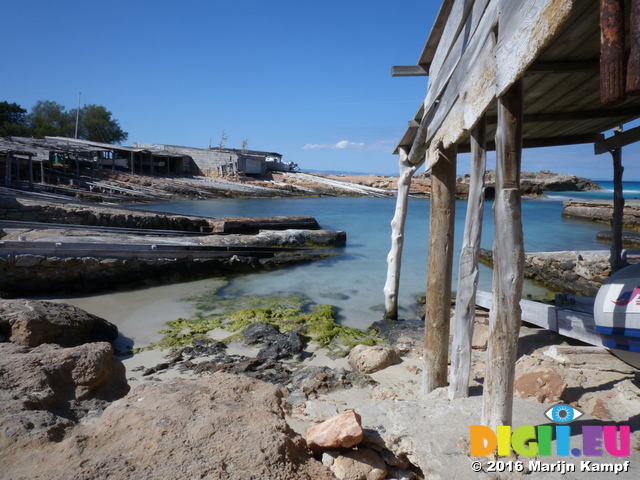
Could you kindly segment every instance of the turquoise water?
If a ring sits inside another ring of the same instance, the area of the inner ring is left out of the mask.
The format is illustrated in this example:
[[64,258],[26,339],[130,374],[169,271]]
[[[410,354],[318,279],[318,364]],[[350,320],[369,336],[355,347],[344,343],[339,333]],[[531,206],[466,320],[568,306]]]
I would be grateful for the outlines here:
[[[315,217],[324,229],[345,230],[349,240],[339,257],[270,272],[234,276],[219,293],[225,296],[287,292],[302,292],[318,303],[329,303],[337,306],[340,322],[350,326],[363,329],[382,317],[384,299],[383,291],[386,275],[386,257],[390,247],[390,224],[395,206],[395,198],[323,197],[319,198],[251,199],[217,199],[179,202],[143,207],[149,210],[216,217],[249,216],[308,215]],[[196,293],[221,286],[219,280],[212,279],[177,285],[151,288],[134,292],[112,294],[66,300],[118,324],[125,335],[133,337],[139,347],[157,339],[157,332],[164,322],[191,311],[184,299]],[[608,249],[607,245],[597,242],[594,236],[609,226],[588,221],[561,218],[562,202],[570,198],[611,198],[612,191],[582,193],[568,192],[550,194],[546,199],[523,199],[522,206],[526,252],[570,250],[587,250]],[[412,318],[416,298],[425,292],[429,217],[429,199],[411,198],[409,204],[399,302],[401,317]],[[456,206],[456,242],[453,290],[458,282],[456,274],[466,207],[466,201],[457,201]],[[482,248],[492,249],[493,239],[492,202],[487,202],[484,215]],[[481,265],[479,289],[491,290],[491,269]],[[546,290],[527,281],[524,292],[534,295],[543,294]],[[627,185],[626,197],[640,196],[640,182]]]

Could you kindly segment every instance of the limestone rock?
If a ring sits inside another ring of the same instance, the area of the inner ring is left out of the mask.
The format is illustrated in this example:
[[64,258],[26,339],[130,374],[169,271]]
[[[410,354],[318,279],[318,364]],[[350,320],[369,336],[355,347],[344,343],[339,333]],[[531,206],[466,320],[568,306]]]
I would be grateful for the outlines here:
[[385,463],[375,451],[370,449],[358,449],[336,457],[330,467],[337,478],[341,480],[381,480],[385,478],[387,473],[387,467]]
[[16,450],[22,446],[61,439],[67,429],[73,426],[73,422],[93,412],[102,410],[107,402],[124,396],[129,390],[123,364],[114,356],[111,345],[105,342],[88,344],[69,348],[62,348],[56,345],[46,344],[32,349],[9,343],[0,344],[0,404],[4,405],[0,413],[0,451]]
[[556,371],[552,369],[542,369],[525,373],[516,379],[514,385],[514,392],[516,396],[523,399],[534,398],[539,402],[546,403],[556,403],[560,401],[567,386],[562,376]]
[[351,351],[348,358],[348,362],[350,366],[355,372],[365,374],[373,373],[395,364],[401,363],[401,360],[397,353],[390,347],[357,345]]
[[47,464],[47,479],[58,480],[73,478],[103,478],[134,479],[183,478],[315,480],[328,480],[333,478],[329,470],[311,457],[302,437],[296,435],[287,424],[281,407],[282,393],[276,386],[237,375],[217,373],[196,379],[176,379],[159,382],[146,382],[107,408],[95,424],[81,427],[63,441],[31,452],[13,452],[0,458],[0,469],[7,478],[35,478]]
[[11,342],[26,346],[33,347],[46,343],[53,343],[65,347],[76,346],[91,342],[112,342],[118,337],[118,331],[116,326],[105,320],[76,307],[61,303],[36,300],[0,300],[0,334],[8,338]]
[[359,444],[362,440],[364,435],[361,425],[361,416],[352,410],[348,410],[306,430],[305,435],[309,447],[315,450],[338,448],[348,448]]

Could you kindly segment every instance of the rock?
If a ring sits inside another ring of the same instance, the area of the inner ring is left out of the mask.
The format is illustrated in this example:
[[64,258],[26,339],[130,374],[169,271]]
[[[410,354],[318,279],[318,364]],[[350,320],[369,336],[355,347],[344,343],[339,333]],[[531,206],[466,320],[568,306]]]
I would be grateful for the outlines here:
[[381,480],[385,478],[387,473],[387,467],[385,463],[375,451],[370,449],[360,449],[349,452],[334,459],[333,464],[329,467],[339,480]]
[[367,374],[373,373],[395,364],[401,363],[401,359],[391,347],[377,346],[356,345],[349,354],[348,362],[353,371],[358,373]]
[[0,402],[3,406],[0,416],[0,451],[15,450],[26,445],[39,445],[43,442],[60,440],[68,428],[76,421],[89,413],[102,410],[107,402],[124,396],[129,390],[126,379],[124,366],[114,355],[110,344],[102,342],[66,348],[50,344],[42,345],[32,349],[9,343],[0,344]]
[[300,335],[296,331],[292,330],[282,333],[274,326],[265,322],[257,322],[247,326],[243,332],[243,340],[246,345],[251,345],[264,343],[257,355],[257,358],[262,361],[290,358],[300,355],[303,349],[303,343]]
[[42,474],[42,465],[47,465],[47,478],[53,480],[72,478],[104,478],[133,479],[182,478],[259,479],[305,480],[333,478],[328,469],[312,458],[302,439],[286,424],[281,406],[282,391],[273,385],[240,376],[217,373],[196,379],[176,379],[159,382],[146,382],[107,408],[95,424],[82,427],[63,441],[32,452],[13,452],[0,458],[0,467],[6,478],[37,478],[36,473]]
[[557,371],[550,369],[542,369],[529,372],[522,375],[515,380],[514,387],[514,392],[517,397],[522,399],[535,398],[538,402],[547,403],[556,403],[560,401],[567,386],[562,377]]
[[36,300],[0,300],[0,333],[16,344],[33,347],[46,343],[54,343],[64,347],[70,347],[92,342],[114,342],[118,335],[118,331],[116,326],[105,320],[76,307],[61,303]]
[[421,355],[424,341],[424,321],[416,320],[400,320],[396,321],[379,321],[372,324],[369,328],[374,330],[380,337],[388,341],[392,347],[399,355],[412,357]]
[[318,450],[336,448],[348,448],[357,445],[362,441],[364,434],[361,425],[361,417],[354,410],[348,410],[306,430],[305,435],[307,443],[312,450]]

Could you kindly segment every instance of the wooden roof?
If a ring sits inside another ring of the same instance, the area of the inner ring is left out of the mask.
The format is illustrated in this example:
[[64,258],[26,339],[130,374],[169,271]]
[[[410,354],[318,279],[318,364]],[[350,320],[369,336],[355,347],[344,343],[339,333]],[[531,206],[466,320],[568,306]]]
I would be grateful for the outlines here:
[[[421,122],[425,123],[424,139],[429,152],[434,153],[440,143],[445,147],[457,142],[459,151],[468,150],[469,131],[485,113],[487,121],[487,138],[494,138],[496,118],[495,99],[522,77],[524,85],[524,112],[523,139],[524,147],[547,146],[594,142],[604,137],[601,133],[640,117],[640,97],[628,96],[624,102],[615,106],[604,106],[600,99],[600,73],[599,69],[600,39],[599,0],[444,0],[431,33],[415,67],[393,67],[395,76],[429,74],[429,89],[425,99],[397,147],[409,147],[414,143]],[[630,3],[626,0],[626,26],[628,39]],[[436,158],[433,154],[427,158],[427,170],[431,167]]]

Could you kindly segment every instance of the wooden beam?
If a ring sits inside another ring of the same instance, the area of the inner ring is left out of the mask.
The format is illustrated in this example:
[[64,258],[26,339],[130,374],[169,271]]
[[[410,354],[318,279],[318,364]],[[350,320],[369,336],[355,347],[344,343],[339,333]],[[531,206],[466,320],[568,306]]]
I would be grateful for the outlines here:
[[420,76],[429,76],[429,64],[416,64],[418,65],[400,66],[392,66],[391,73],[392,77],[397,77]]
[[423,385],[423,393],[428,393],[437,388],[445,386],[447,381],[450,314],[455,211],[456,161],[456,144],[440,152],[440,156],[433,166],[431,178],[430,223],[429,235],[425,322]]
[[600,88],[601,102],[606,105],[615,105],[623,102],[626,95],[625,54],[625,47],[624,43],[625,35],[624,8],[624,0],[600,0],[600,24],[601,34],[600,57]]
[[[537,148],[572,145],[580,144],[595,143],[604,140],[604,134],[588,134],[586,135],[579,135],[533,139],[523,139],[523,148]],[[458,153],[470,153],[470,144],[463,144],[458,146]],[[486,147],[487,151],[495,151],[495,141],[488,141]]]
[[606,139],[596,142],[594,146],[594,151],[596,155],[602,154],[622,147],[640,141],[640,126],[623,132],[618,132],[614,135]]
[[522,143],[523,93],[522,80],[518,80],[498,101],[498,123],[496,135],[496,196],[494,204],[494,242],[493,303],[490,312],[490,321],[485,378],[483,388],[482,424],[493,428],[498,425],[512,425],[513,388],[518,339],[521,320],[520,304],[524,271],[524,247],[521,214],[520,179]]
[[479,275],[478,264],[481,237],[484,206],[484,176],[486,168],[486,126],[483,118],[472,131],[471,138],[471,173],[463,242],[460,258],[455,313],[455,320],[451,359],[451,370],[449,392],[449,398],[469,397],[469,386],[473,332],[474,328],[476,295]]
[[[525,124],[543,122],[570,121],[576,121],[605,118],[616,118],[620,117],[625,118],[636,117],[640,117],[640,107],[626,107],[622,108],[604,108],[596,110],[592,110],[565,112],[551,112],[528,114],[523,115]],[[494,124],[498,121],[496,116],[492,116],[487,118],[488,123]]]

